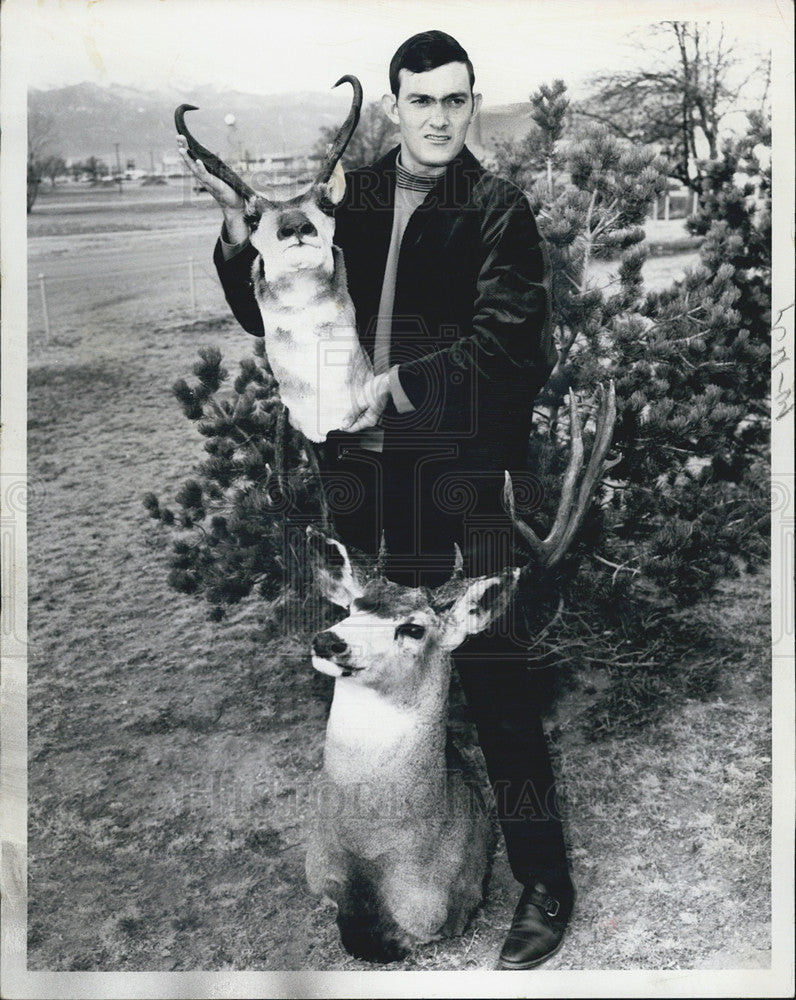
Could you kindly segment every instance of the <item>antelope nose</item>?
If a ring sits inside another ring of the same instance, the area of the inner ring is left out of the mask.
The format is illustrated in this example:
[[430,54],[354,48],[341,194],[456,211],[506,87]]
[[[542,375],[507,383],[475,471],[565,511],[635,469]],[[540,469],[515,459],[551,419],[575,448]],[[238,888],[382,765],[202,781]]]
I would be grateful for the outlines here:
[[296,237],[300,240],[304,238],[312,237],[317,235],[317,230],[304,213],[297,210],[283,213],[279,220],[279,227],[277,233],[278,240],[284,240]]
[[316,634],[312,642],[312,650],[315,655],[324,659],[328,659],[344,654],[348,649],[348,644],[330,629]]

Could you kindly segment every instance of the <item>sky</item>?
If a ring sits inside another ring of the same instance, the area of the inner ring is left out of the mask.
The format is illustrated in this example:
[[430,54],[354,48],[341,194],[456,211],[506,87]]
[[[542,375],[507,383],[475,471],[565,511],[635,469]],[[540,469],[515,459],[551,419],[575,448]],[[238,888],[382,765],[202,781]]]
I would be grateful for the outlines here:
[[778,0],[744,0],[720,3],[694,0],[685,5],[664,0],[234,0],[4,0],[26,18],[26,37],[37,40],[24,51],[29,86],[47,88],[86,81],[185,92],[204,84],[260,94],[326,90],[341,74],[354,72],[363,83],[366,100],[377,99],[387,88],[386,68],[396,47],[412,33],[434,27],[452,33],[467,50],[476,70],[476,85],[488,105],[525,101],[540,83],[562,77],[576,98],[590,74],[633,66],[655,57],[643,27],[668,16],[720,17],[741,37],[740,48],[751,55],[778,22]]

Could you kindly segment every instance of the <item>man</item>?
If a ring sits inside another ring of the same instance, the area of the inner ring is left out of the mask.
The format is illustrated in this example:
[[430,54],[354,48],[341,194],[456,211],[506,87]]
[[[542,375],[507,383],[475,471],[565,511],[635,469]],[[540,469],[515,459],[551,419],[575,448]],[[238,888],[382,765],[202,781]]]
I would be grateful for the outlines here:
[[[333,511],[341,540],[374,555],[383,531],[389,555],[387,576],[409,585],[437,585],[451,573],[454,541],[463,548],[467,575],[493,574],[511,561],[511,525],[499,501],[504,470],[526,470],[533,401],[552,370],[556,356],[550,332],[550,278],[545,249],[526,198],[518,188],[486,172],[465,146],[466,132],[481,103],[468,54],[450,35],[432,30],[410,37],[397,51],[390,64],[391,93],[383,98],[384,112],[400,129],[400,144],[372,166],[349,172],[345,199],[336,212],[335,243],[343,250],[360,340],[374,363],[374,379],[353,406],[340,431],[331,433],[320,450],[323,474],[350,479],[357,502]],[[455,653],[456,666],[485,757],[512,870],[523,889],[499,962],[501,969],[529,969],[559,948],[574,899],[548,754],[531,687],[523,634],[506,618],[484,636],[475,637]],[[254,335],[264,335],[251,284],[252,249],[240,197],[185,155],[185,162],[221,204],[225,221],[214,258],[229,304],[244,328]]]

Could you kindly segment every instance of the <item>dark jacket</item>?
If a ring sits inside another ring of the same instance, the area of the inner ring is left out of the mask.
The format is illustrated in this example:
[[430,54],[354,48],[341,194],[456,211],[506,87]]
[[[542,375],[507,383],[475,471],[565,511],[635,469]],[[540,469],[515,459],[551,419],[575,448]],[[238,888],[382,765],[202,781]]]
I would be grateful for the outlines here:
[[[390,403],[381,421],[385,428],[385,448],[443,441],[455,444],[461,460],[470,468],[498,469],[523,467],[530,427],[533,401],[550,373],[556,360],[550,325],[551,299],[547,253],[525,195],[514,185],[487,172],[465,146],[411,218],[401,244],[395,292],[391,363],[399,365],[399,382],[416,410],[400,415]],[[398,146],[372,166],[348,172],[346,197],[336,212],[335,243],[342,249],[361,342],[372,357],[377,315],[390,238]],[[264,332],[252,289],[250,272],[255,253],[251,247],[224,263],[218,245],[214,258],[228,302],[244,328],[257,336]]]

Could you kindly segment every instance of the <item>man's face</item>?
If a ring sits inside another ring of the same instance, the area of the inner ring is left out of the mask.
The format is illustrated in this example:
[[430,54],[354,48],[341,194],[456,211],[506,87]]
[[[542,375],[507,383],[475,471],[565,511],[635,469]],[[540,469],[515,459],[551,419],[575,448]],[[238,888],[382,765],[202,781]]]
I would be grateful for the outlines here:
[[383,96],[382,106],[389,119],[399,126],[401,138],[401,159],[404,167],[417,174],[431,176],[440,175],[462,149],[470,122],[480,106],[481,94],[472,95],[467,66],[460,62],[452,62],[423,73],[413,73],[403,68],[398,75],[400,85],[398,98],[391,94]]

